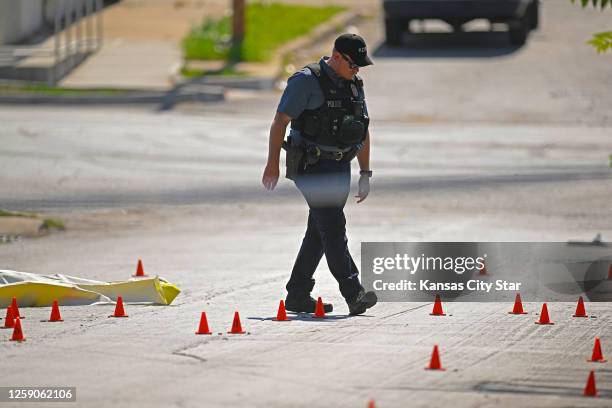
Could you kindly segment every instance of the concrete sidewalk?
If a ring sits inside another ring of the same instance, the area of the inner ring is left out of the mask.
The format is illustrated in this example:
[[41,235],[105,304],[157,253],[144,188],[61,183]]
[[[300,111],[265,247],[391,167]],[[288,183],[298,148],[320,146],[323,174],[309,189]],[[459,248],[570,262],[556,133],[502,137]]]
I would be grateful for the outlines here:
[[102,49],[91,57],[60,82],[60,86],[79,88],[110,88],[156,90],[168,91],[175,85],[172,79],[178,72],[181,66],[181,52],[173,41],[136,41],[116,38],[112,40],[107,39]]
[[103,11],[104,29],[104,44],[102,50],[91,57],[61,81],[60,85],[67,87],[92,88],[106,87],[151,90],[170,90],[174,85],[173,77],[177,74],[182,62],[181,40],[189,30],[206,16],[219,17],[225,12],[228,5],[226,1],[212,0],[193,1],[155,0],[151,1],[126,0],[107,8]]

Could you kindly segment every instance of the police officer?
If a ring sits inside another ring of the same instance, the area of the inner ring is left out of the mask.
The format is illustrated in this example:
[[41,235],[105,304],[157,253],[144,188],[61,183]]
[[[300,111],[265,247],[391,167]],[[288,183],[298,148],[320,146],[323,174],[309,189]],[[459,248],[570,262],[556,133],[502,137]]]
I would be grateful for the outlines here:
[[[336,39],[331,57],[322,57],[318,63],[310,64],[290,77],[277,109],[270,131],[268,158],[262,179],[265,189],[272,190],[276,186],[279,176],[279,159],[281,148],[287,149],[287,178],[292,179],[305,198],[309,208],[309,214],[306,232],[288,283],[285,305],[289,311],[314,313],[316,304],[310,293],[314,286],[313,275],[324,253],[331,273],[338,282],[341,293],[346,301],[351,315],[361,314],[377,303],[375,292],[366,292],[359,282],[357,268],[348,250],[346,234],[344,208],[350,189],[351,160],[357,156],[360,169],[359,189],[356,197],[359,204],[369,195],[369,179],[372,175],[369,165],[370,153],[369,119],[361,77],[357,75],[360,68],[373,64],[367,53],[365,41],[357,34],[343,34]],[[286,127],[291,122],[291,128],[288,140],[284,141]],[[331,312],[334,307],[330,304],[324,304],[325,312]]]

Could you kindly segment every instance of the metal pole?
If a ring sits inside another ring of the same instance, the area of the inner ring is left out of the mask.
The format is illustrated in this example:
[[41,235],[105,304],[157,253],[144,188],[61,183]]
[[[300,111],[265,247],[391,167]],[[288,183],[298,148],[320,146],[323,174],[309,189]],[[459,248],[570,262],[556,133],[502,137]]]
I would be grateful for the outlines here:
[[244,39],[245,27],[244,15],[245,13],[245,0],[233,0],[233,24],[232,37],[234,44],[240,43]]
[[58,67],[61,59],[60,55],[61,39],[61,12],[64,5],[62,0],[55,0],[54,5],[54,65],[51,71],[51,75],[49,79],[49,86],[53,86],[57,82],[58,78]]
[[103,45],[103,12],[103,1],[101,0],[96,0],[97,10],[97,50],[99,50]]
[[77,39],[76,46],[77,56],[79,59],[82,52],[82,45],[83,41],[82,34],[82,29],[83,7],[83,0],[76,0],[76,35]]
[[93,19],[92,15],[93,13],[93,2],[96,0],[86,0],[86,27],[87,49],[87,53],[91,52],[91,43],[93,39],[93,25],[92,27]]
[[71,25],[72,16],[71,18],[72,13],[72,9],[73,1],[71,0],[66,0],[66,7],[64,8],[65,14],[64,13],[65,25],[65,37],[66,41],[65,50],[65,59],[69,58],[71,54],[72,40],[71,28],[72,24]]

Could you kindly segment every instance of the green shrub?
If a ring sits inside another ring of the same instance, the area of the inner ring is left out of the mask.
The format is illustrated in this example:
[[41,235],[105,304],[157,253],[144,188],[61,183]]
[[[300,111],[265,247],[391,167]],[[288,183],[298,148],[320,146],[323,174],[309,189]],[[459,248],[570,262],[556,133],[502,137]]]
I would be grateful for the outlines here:
[[231,36],[231,21],[228,17],[218,21],[214,21],[207,18],[200,27],[193,28],[190,33],[183,41],[183,46],[185,58],[190,59],[201,59],[205,60],[226,59],[229,48]]

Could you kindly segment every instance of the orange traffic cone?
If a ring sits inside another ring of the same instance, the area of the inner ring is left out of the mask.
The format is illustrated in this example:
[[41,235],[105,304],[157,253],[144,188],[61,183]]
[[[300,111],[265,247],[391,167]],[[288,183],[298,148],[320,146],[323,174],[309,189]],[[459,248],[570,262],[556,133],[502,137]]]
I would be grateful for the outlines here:
[[321,297],[318,297],[317,304],[316,303],[315,313],[314,317],[319,318],[324,318],[326,317],[324,307],[324,305]]
[[57,300],[54,300],[53,303],[50,317],[49,322],[62,322],[63,320],[60,313],[58,302]]
[[375,408],[375,401],[372,399],[371,399],[368,404],[368,408]]
[[281,300],[280,301],[276,318],[272,320],[279,321],[290,321],[290,320],[287,315],[284,302],[285,301]]
[[227,332],[230,334],[244,334],[245,332],[242,328],[238,311],[236,311],[234,317],[232,326],[231,331]]
[[573,316],[574,317],[588,317],[586,313],[584,303],[583,298],[581,295],[578,300],[578,301],[575,313]]
[[595,378],[594,371],[590,371],[590,373],[584,390],[583,393],[584,396],[589,396],[596,397],[597,395],[596,383]]
[[138,259],[137,270],[135,275],[132,276],[137,277],[144,277],[148,275],[145,275],[142,262],[140,259]]
[[23,334],[22,328],[21,326],[20,319],[17,317],[15,320],[14,330],[12,336],[10,340],[13,341],[24,341],[26,340]]
[[430,315],[437,316],[445,316],[445,314],[443,311],[441,300],[439,295],[436,295],[434,304],[433,309]]
[[5,320],[4,328],[12,328],[14,327],[15,321],[13,310],[10,304],[7,308]]
[[598,362],[603,363],[608,361],[604,359],[601,347],[600,339],[599,338],[595,338],[595,340],[591,359],[586,361],[593,362]]
[[539,321],[535,322],[536,324],[545,325],[551,325],[555,324],[551,322],[549,316],[546,303],[544,303],[542,307],[542,308]]
[[20,315],[20,311],[19,310],[17,301],[16,297],[13,297],[12,299],[11,306],[13,309],[13,314],[14,318],[18,318],[22,319],[25,317]]
[[438,347],[437,345],[434,345],[434,347],[431,358],[429,366],[425,368],[431,370],[445,370],[441,365],[439,354]]
[[515,299],[515,301],[514,306],[512,311],[507,313],[514,314],[526,314],[528,313],[524,311],[522,303],[520,294],[518,293],[517,292]]
[[202,335],[208,335],[212,334],[209,328],[207,320],[206,313],[202,311],[198,331],[195,332],[195,334]]
[[127,319],[128,315],[125,312],[123,304],[122,296],[118,296],[115,310],[113,315],[108,316],[111,317],[126,317]]
[[483,262],[482,266],[483,267],[479,269],[479,271],[478,275],[480,276],[484,276],[488,275],[486,267],[486,266]]

